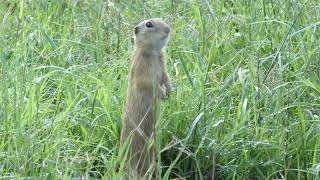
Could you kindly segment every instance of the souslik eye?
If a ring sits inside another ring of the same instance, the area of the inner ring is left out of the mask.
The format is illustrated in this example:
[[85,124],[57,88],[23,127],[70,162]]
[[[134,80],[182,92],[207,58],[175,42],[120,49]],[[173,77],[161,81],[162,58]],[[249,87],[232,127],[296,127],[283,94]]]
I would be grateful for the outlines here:
[[148,21],[147,23],[146,21],[146,27],[150,28],[154,26],[153,25],[152,23]]

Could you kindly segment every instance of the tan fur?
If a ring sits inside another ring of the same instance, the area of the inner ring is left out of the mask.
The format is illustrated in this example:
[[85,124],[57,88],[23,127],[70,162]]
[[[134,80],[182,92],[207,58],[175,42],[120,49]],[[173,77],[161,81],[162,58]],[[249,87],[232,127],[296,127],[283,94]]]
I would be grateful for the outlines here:
[[[153,138],[154,140],[156,115],[160,105],[160,99],[162,100],[169,96],[172,88],[171,81],[167,72],[165,59],[164,58],[164,49],[167,43],[171,29],[161,18],[154,18],[139,23],[135,28],[135,46],[132,57],[131,66],[131,70],[129,76],[129,80],[125,110],[125,114],[121,136],[121,146],[131,137],[131,144],[128,145],[129,151],[127,173],[143,176],[151,176],[153,169],[152,164],[155,160],[154,158],[155,154],[152,154],[154,149],[152,144]],[[147,22],[152,23],[152,27],[147,27]]]

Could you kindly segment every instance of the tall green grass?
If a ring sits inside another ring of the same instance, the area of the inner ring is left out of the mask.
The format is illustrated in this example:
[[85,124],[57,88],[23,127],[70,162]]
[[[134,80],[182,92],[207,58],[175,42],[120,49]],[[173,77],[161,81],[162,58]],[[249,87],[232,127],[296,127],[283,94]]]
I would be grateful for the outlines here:
[[320,0],[300,0],[282,1],[278,0],[238,1],[110,1],[68,0],[64,1],[4,0],[0,3],[0,83],[0,178],[114,178],[121,178],[123,172],[117,168],[126,151],[118,146],[126,93],[130,55],[132,51],[132,27],[142,20],[153,17],[162,17],[174,28],[167,50],[168,69],[174,84],[174,94],[163,104],[161,118],[159,123],[157,147],[160,154],[157,169],[163,179],[204,179],[214,177],[220,179],[316,179],[320,178],[320,30]]

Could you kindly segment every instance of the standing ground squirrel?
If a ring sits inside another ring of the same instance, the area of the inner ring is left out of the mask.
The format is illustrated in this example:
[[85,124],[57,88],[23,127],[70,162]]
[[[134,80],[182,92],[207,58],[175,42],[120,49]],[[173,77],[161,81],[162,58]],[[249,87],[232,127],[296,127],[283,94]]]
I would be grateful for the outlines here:
[[158,109],[160,105],[160,99],[163,100],[170,95],[172,88],[171,81],[167,72],[165,59],[164,58],[164,50],[169,38],[171,28],[160,18],[153,18],[140,23],[134,28],[135,38],[135,45],[132,57],[131,65],[125,109],[125,114],[121,136],[121,146],[124,145],[127,140],[130,141],[129,148],[128,166],[126,171],[132,175],[137,173],[141,176],[150,176],[153,170],[152,163],[155,161],[154,156],[154,148],[151,143],[155,135],[155,123]]

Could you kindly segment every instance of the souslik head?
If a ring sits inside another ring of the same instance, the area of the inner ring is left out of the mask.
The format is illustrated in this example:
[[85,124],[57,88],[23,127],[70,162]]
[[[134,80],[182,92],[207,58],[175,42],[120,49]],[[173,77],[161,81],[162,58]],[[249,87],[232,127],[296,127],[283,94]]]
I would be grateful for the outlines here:
[[152,18],[154,19],[150,19],[143,21],[136,26],[135,26],[134,30],[135,36],[135,44],[137,48],[152,49],[161,49],[166,46],[171,30],[170,26],[166,23],[160,18]]

